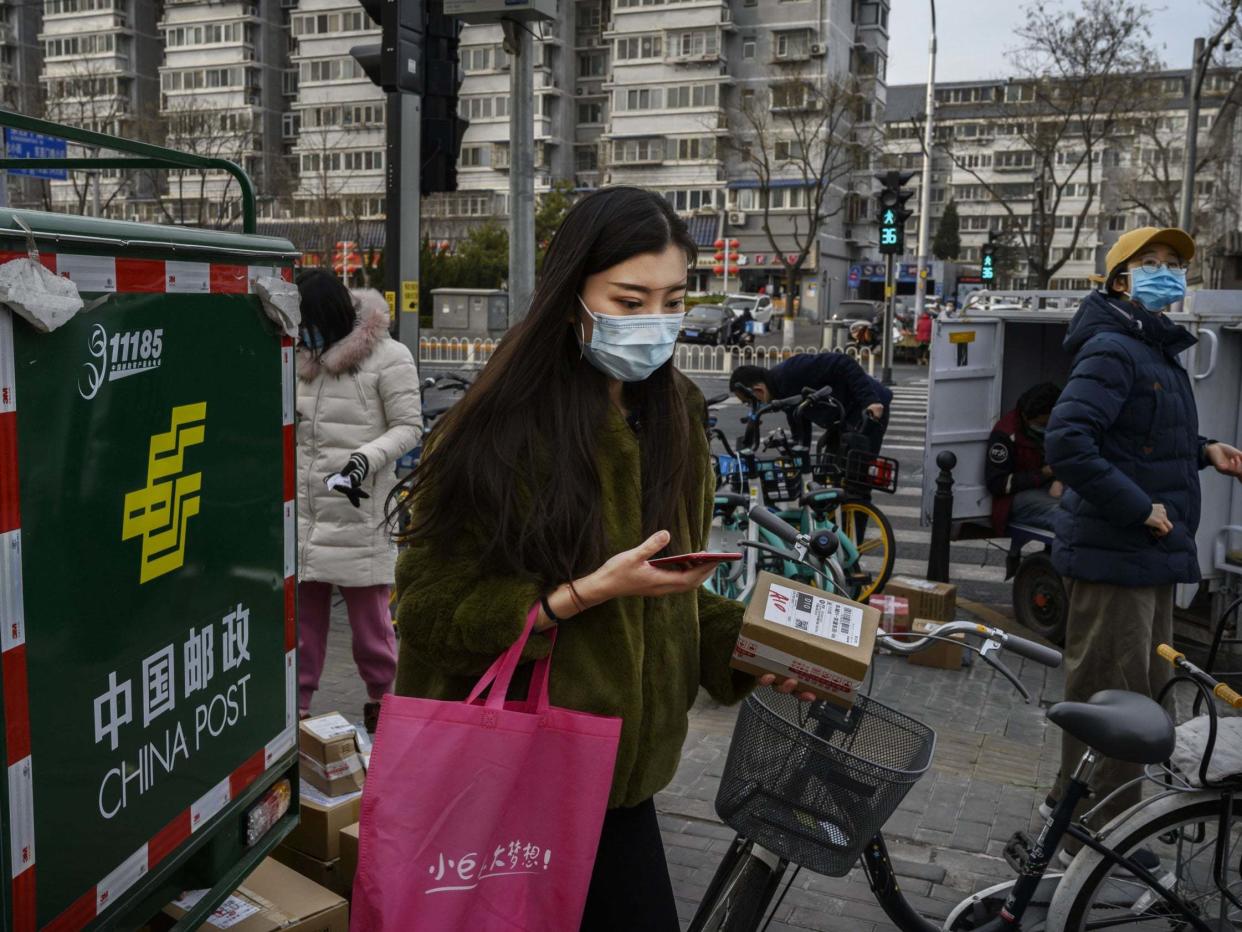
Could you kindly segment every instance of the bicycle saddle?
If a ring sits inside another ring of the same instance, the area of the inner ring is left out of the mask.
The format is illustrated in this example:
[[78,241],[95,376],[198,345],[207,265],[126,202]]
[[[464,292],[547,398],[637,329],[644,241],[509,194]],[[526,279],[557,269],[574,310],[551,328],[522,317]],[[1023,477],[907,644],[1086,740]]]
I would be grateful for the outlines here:
[[724,506],[728,511],[740,507],[748,507],[750,502],[749,496],[735,493],[721,493],[717,492],[714,497],[714,505],[718,508]]
[[834,488],[819,488],[804,493],[799,499],[799,504],[804,507],[824,506],[833,504],[842,497],[844,491]]
[[1092,749],[1112,759],[1139,764],[1154,764],[1168,760],[1176,745],[1174,726],[1164,709],[1152,699],[1134,692],[1122,690],[1103,690],[1092,695],[1088,702],[1061,702],[1054,705],[1047,712],[1048,719]]

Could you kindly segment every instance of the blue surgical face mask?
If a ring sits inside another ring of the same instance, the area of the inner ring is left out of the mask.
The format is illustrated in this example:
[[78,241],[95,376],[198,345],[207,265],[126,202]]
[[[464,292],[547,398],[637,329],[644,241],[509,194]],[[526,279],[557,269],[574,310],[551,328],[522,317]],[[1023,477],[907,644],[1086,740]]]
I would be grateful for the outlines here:
[[1164,267],[1151,271],[1139,266],[1129,270],[1130,288],[1130,295],[1146,309],[1153,312],[1159,311],[1184,298],[1186,291],[1186,274],[1184,270],[1174,271]]
[[593,330],[589,343],[580,339],[583,355],[598,369],[609,376],[624,382],[642,382],[672,357],[684,312],[664,314],[614,315],[597,314],[591,311],[579,295],[579,301],[593,322]]
[[321,332],[315,326],[304,326],[300,328],[300,342],[305,346],[313,351],[318,351],[323,349],[325,341]]

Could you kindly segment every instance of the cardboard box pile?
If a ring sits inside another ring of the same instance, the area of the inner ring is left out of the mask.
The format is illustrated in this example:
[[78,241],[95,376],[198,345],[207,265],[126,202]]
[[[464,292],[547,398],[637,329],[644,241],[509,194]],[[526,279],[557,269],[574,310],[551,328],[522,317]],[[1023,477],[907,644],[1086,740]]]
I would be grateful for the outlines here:
[[867,674],[875,647],[875,638],[880,616],[879,610],[763,571],[759,576],[730,662],[734,668],[757,675],[770,673],[799,680],[799,689],[846,708],[852,705]]
[[[956,670],[962,666],[964,650],[957,642],[964,642],[964,634],[953,635],[954,641],[937,641],[925,650],[909,655],[908,660],[911,664],[945,669]],[[913,621],[912,631],[917,634],[932,634],[944,623],[918,618]]]
[[910,604],[908,598],[887,594],[873,595],[868,602],[881,612],[880,626],[887,633],[909,632],[911,628]]
[[[229,930],[233,932],[349,932],[349,907],[343,898],[269,858],[262,862],[237,890],[218,908],[201,928],[205,930]],[[186,891],[163,911],[177,921],[185,916],[208,891]]]
[[341,895],[347,895],[352,883],[352,872],[346,874],[341,867],[340,830],[358,821],[369,742],[338,712],[301,722],[299,741],[301,785],[299,824],[273,853],[274,858],[316,883]]

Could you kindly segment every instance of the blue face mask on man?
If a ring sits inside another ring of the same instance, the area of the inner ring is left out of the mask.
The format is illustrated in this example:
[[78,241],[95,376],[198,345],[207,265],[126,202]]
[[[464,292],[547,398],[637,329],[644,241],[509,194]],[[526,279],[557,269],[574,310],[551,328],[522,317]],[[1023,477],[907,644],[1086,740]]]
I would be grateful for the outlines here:
[[598,314],[591,311],[579,295],[579,301],[593,321],[593,331],[589,341],[580,340],[583,354],[594,366],[608,376],[624,382],[636,382],[645,380],[672,357],[685,312],[662,314],[619,315]]
[[1184,298],[1186,293],[1186,270],[1171,270],[1163,266],[1153,270],[1138,266],[1129,271],[1130,287],[1130,295],[1148,311],[1157,312]]

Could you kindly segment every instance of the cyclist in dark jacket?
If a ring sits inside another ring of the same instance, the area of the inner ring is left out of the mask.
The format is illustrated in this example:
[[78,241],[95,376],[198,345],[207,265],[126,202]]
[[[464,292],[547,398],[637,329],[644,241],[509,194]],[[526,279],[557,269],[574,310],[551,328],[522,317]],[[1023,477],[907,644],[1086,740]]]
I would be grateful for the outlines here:
[[[1174,584],[1199,581],[1195,539],[1200,507],[1199,471],[1210,464],[1223,474],[1242,477],[1242,451],[1200,436],[1191,382],[1177,355],[1196,344],[1195,337],[1160,313],[1185,294],[1185,267],[1195,251],[1193,239],[1181,230],[1146,227],[1124,234],[1108,252],[1105,291],[1088,294],[1070,325],[1064,345],[1075,356],[1069,381],[1052,413],[1046,435],[1046,457],[1055,474],[1067,487],[1057,518],[1053,562],[1067,582],[1066,700],[1084,701],[1098,690],[1115,687],[1156,695],[1167,679],[1168,666],[1153,654],[1156,643],[1171,642]],[[1139,766],[1101,759],[1092,784],[1097,801],[1140,774]],[[1139,801],[1142,789],[1135,784],[1100,809],[1099,824]],[[1084,746],[1065,735],[1058,794],[1076,767]]]
[[[878,428],[868,434],[873,437],[874,453],[878,453],[889,418],[889,410],[893,396],[891,390],[866,374],[854,358],[838,351],[810,354],[798,354],[770,369],[757,366],[741,366],[735,369],[730,378],[730,389],[736,393],[739,386],[749,389],[764,402],[800,394],[803,388],[817,389],[831,387],[834,398],[843,406],[846,425],[853,427],[861,424],[865,412],[878,422]],[[809,447],[812,422],[823,429],[835,427],[836,413],[826,405],[809,408],[805,414],[792,412],[788,414],[791,431],[795,439]]]

